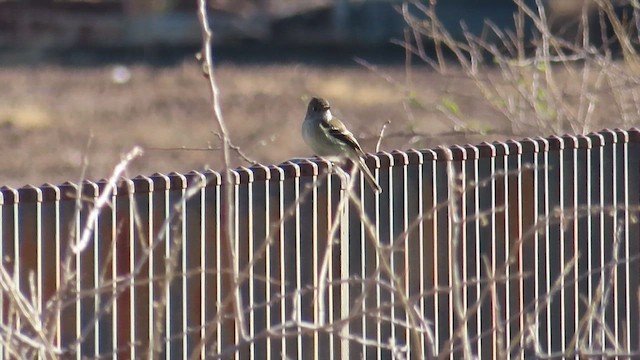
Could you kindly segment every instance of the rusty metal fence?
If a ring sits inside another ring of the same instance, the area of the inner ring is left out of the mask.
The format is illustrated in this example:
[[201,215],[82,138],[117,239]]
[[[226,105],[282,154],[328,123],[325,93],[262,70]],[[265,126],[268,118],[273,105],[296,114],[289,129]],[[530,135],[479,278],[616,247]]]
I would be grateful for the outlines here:
[[[327,162],[308,160],[233,170],[229,186],[220,174],[209,171],[124,179],[96,218],[89,215],[108,182],[1,189],[0,224],[0,287],[2,358],[28,357],[95,358],[146,358],[153,352],[163,358],[256,358],[375,359],[432,357],[522,358],[600,356],[638,357],[640,349],[640,238],[638,218],[640,199],[640,130],[600,132],[582,136],[540,138],[430,150],[380,153],[367,159],[385,192],[377,195],[358,178],[350,189],[350,177]],[[85,230],[92,231],[88,247],[75,253],[72,248]]]

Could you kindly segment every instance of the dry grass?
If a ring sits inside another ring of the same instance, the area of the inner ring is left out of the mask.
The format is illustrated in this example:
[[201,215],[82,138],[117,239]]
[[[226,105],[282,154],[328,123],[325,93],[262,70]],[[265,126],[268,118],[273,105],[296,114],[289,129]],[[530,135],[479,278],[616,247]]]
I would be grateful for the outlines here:
[[[206,83],[196,62],[187,58],[182,64],[170,67],[156,67],[140,64],[130,66],[131,80],[123,85],[112,81],[113,66],[70,68],[55,66],[0,68],[0,83],[5,84],[3,95],[0,99],[0,150],[4,155],[0,160],[0,184],[17,187],[27,184],[56,183],[78,179],[88,138],[94,135],[88,153],[87,178],[95,180],[107,177],[120,155],[136,144],[145,148],[145,155],[130,166],[128,175],[149,174],[156,172],[187,171],[204,167],[220,168],[219,154],[208,151],[192,151],[176,149],[181,147],[196,148],[219,147],[219,140],[210,130],[211,111]],[[367,150],[373,151],[380,128],[387,120],[391,120],[381,150],[433,147],[442,144],[465,143],[541,134],[534,132],[513,134],[509,121],[494,109],[477,93],[471,80],[464,77],[462,70],[452,70],[443,76],[424,66],[413,69],[409,91],[406,86],[404,65],[389,65],[368,69],[355,63],[351,66],[315,66],[299,64],[236,65],[224,63],[217,68],[222,104],[232,141],[254,160],[265,163],[278,163],[291,158],[312,155],[299,134],[299,126],[305,110],[307,97],[318,94],[329,99],[338,115],[349,123]],[[592,131],[607,126],[625,126],[608,114],[616,108],[615,101],[604,101],[598,110]],[[456,108],[458,120],[443,115],[442,110],[451,110],[452,105]],[[232,159],[232,166],[248,165],[237,157]],[[565,91],[570,92],[578,85],[567,82]],[[485,76],[499,77],[498,68]]]

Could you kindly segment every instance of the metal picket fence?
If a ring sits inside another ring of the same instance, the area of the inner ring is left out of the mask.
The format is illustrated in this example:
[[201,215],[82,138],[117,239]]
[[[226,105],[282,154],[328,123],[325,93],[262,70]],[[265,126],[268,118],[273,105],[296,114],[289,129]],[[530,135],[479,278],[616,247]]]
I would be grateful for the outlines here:
[[[463,358],[472,355],[484,359],[600,356],[639,357],[640,345],[640,238],[638,218],[640,199],[640,129],[608,130],[587,135],[540,138],[404,152],[380,153],[367,159],[384,190],[377,196],[359,177],[351,190],[347,173],[322,160],[308,160],[233,170],[228,186],[220,174],[208,171],[124,179],[98,217],[87,227],[96,199],[105,191],[106,182],[0,189],[0,288],[2,358],[147,358],[153,352],[162,358],[315,359]],[[87,248],[77,253],[71,249],[86,228],[93,232]],[[230,193],[232,206],[224,201]]]

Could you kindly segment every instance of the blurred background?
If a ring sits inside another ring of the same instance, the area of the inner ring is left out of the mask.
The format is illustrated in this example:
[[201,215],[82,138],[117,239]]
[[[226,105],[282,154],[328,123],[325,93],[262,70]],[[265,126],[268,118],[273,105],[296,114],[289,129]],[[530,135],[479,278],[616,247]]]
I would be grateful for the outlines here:
[[[359,138],[366,151],[374,152],[382,126],[388,122],[379,150],[421,148],[598,129],[605,126],[633,127],[636,102],[621,104],[619,96],[609,94],[591,69],[585,78],[585,59],[600,54],[615,64],[617,34],[608,28],[613,13],[620,19],[634,19],[637,9],[625,1],[602,2],[586,0],[541,1],[545,11],[540,12],[535,1],[489,0],[457,0],[412,2],[369,0],[209,0],[209,19],[214,32],[215,75],[221,92],[223,114],[233,142],[251,160],[269,164],[313,155],[300,138],[300,128],[309,96],[324,96]],[[16,186],[108,177],[121,154],[140,144],[146,153],[130,167],[128,176],[222,167],[208,84],[196,59],[202,41],[195,0],[0,0],[0,185]],[[540,26],[534,19],[543,19],[558,45],[546,45],[554,54],[540,52]],[[549,83],[549,55],[570,56]],[[513,85],[521,97],[535,102],[518,105],[500,81]],[[488,55],[475,58],[473,46],[462,46],[476,36]],[[571,111],[548,110],[560,104],[576,104],[575,117],[584,122],[576,125]],[[468,67],[451,47],[452,43],[470,54]],[[245,157],[235,154],[232,166],[251,166]],[[446,50],[436,35],[445,33],[450,39]],[[485,81],[493,85],[493,94],[477,84]],[[612,12],[603,14],[593,9],[610,5]],[[624,83],[620,91],[636,90],[635,84]],[[533,120],[548,116],[551,126]],[[581,52],[564,43],[583,44]],[[516,66],[504,59],[518,57]],[[602,104],[617,104],[613,111]],[[523,69],[512,79],[514,68]],[[573,85],[573,76],[583,80]],[[505,58],[495,54],[505,50]],[[480,70],[476,59],[485,64]]]

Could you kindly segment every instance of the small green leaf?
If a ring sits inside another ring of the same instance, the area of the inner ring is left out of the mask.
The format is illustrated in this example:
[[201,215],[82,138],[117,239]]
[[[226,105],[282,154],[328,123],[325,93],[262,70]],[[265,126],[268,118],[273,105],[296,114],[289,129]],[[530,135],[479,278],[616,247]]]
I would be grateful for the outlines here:
[[452,99],[448,97],[446,97],[442,99],[442,105],[450,112],[455,115],[460,115],[461,113],[460,109],[457,103]]
[[467,129],[471,131],[472,132],[484,135],[491,129],[486,123],[476,120],[471,120],[467,122]]
[[414,93],[413,91],[408,94],[408,103],[410,107],[420,109],[424,108],[423,104],[420,101],[417,96],[415,92]]

